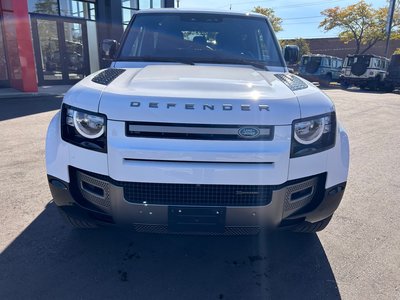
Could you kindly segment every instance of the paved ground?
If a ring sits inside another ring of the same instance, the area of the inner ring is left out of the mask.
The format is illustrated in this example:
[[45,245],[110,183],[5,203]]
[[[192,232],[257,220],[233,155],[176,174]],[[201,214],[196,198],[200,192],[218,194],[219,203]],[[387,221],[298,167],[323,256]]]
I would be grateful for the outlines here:
[[51,86],[42,86],[38,87],[38,91],[36,92],[29,93],[25,92],[22,92],[13,88],[0,88],[0,99],[19,98],[45,97],[51,96],[62,95],[64,94],[70,89],[71,85],[55,85]]
[[85,299],[112,298],[126,299],[325,299],[400,299],[400,94],[363,93],[356,91],[331,90],[325,90],[335,101],[339,116],[349,131],[352,152],[350,178],[345,197],[330,226],[319,235],[277,234],[272,236],[219,238],[211,237],[185,237],[142,235],[113,229],[91,232],[77,232],[64,225],[55,208],[46,183],[44,160],[44,142],[46,126],[60,103],[60,98],[45,98],[0,100],[0,199],[1,203],[0,218],[0,299],[47,299],[62,298]]

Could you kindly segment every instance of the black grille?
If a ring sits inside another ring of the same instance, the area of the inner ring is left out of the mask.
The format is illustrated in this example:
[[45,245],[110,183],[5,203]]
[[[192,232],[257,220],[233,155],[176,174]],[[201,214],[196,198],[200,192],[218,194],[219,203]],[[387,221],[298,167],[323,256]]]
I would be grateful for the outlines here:
[[72,174],[76,170],[93,177],[123,188],[125,200],[131,203],[144,204],[184,206],[263,206],[267,205],[271,202],[273,191],[281,189],[285,187],[303,182],[318,176],[318,183],[323,191],[326,173],[318,175],[289,181],[280,185],[210,185],[155,183],[124,182],[115,180],[107,176],[76,169],[71,167]]
[[125,69],[120,69],[110,68],[103,71],[94,77],[93,77],[92,81],[96,83],[104,85],[108,85],[109,84],[125,71]]
[[185,184],[144,183],[128,183],[123,183],[124,192],[124,196],[127,201],[133,203],[141,203],[165,205],[224,206],[262,206],[270,203],[275,186],[260,186],[238,185],[207,185]]
[[137,122],[126,122],[126,135],[130,137],[146,138],[177,139],[213,140],[236,140],[259,141],[269,141],[273,140],[274,134],[274,127],[266,125],[255,126],[249,125],[218,125],[171,123],[159,123]]

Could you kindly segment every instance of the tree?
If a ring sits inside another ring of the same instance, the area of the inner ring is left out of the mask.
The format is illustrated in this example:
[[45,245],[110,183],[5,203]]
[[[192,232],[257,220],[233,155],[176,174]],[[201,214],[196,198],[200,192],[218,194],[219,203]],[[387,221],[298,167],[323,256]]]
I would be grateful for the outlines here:
[[393,54],[400,54],[400,48],[397,48]]
[[[373,8],[371,4],[367,4],[364,0],[362,0],[357,3],[343,8],[337,7],[326,9],[320,13],[325,16],[324,20],[320,23],[319,28],[323,27],[326,32],[335,29],[340,29],[339,38],[346,43],[354,41],[356,45],[356,49],[355,54],[363,54],[375,45],[378,41],[385,40],[386,36],[386,28],[388,11],[388,7],[376,9]],[[394,19],[393,18],[392,33],[393,31],[392,39],[400,38],[400,11],[399,6],[397,6]]]
[[296,45],[298,46],[300,51],[300,55],[298,56],[302,57],[304,55],[309,54],[311,53],[309,44],[305,39],[301,38],[296,38],[298,39],[282,40],[281,39],[280,44],[282,48],[287,45]]
[[274,9],[270,8],[264,8],[260,6],[256,6],[255,8],[254,6],[253,12],[259,13],[265,15],[269,20],[270,21],[275,32],[279,32],[283,30],[282,25],[282,20],[281,18],[276,16],[275,13]]

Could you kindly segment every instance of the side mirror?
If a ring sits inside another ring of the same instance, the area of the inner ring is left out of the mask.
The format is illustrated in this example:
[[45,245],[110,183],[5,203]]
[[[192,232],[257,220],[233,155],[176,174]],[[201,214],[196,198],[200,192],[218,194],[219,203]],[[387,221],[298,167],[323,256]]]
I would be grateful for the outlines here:
[[294,64],[298,62],[299,60],[299,55],[300,51],[298,46],[294,45],[286,45],[284,49],[284,55],[285,61],[289,64]]
[[100,49],[101,51],[101,56],[103,59],[110,60],[114,59],[117,51],[118,42],[115,40],[110,39],[106,39],[102,41]]

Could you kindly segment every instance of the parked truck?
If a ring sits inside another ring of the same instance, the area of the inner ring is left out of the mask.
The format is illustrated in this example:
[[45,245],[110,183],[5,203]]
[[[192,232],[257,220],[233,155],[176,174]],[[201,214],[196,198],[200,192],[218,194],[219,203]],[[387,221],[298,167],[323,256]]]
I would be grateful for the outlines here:
[[340,77],[340,81],[342,88],[346,89],[351,86],[355,86],[361,89],[368,89],[373,91],[378,90],[385,90],[386,88],[385,81],[389,64],[389,60],[387,58],[374,55],[348,55],[344,62],[342,71]]
[[385,84],[386,90],[390,92],[396,89],[400,88],[400,54],[394,54],[391,58],[390,63],[388,68],[388,72],[386,77]]
[[336,57],[326,55],[314,54],[304,55],[301,60],[299,70],[299,75],[304,78],[310,81],[314,82],[318,82],[322,86],[328,86],[333,81],[338,82],[341,74],[343,59]]

